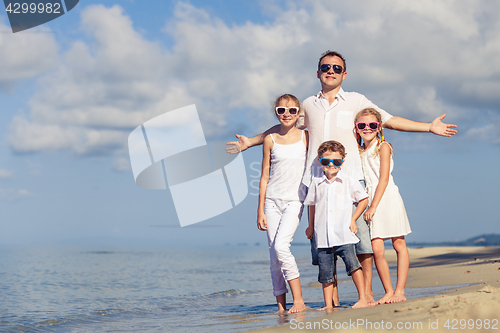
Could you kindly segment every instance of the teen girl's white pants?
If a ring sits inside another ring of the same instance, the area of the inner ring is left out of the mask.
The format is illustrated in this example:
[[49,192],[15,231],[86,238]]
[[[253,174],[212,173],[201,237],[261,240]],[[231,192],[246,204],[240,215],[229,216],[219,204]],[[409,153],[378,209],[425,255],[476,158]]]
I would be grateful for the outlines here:
[[299,277],[299,271],[294,257],[291,253],[290,248],[291,242],[299,224],[303,209],[302,203],[298,200],[288,201],[266,198],[264,207],[267,220],[267,228],[268,242],[270,254],[270,269],[272,278],[274,297],[288,292],[285,282]]

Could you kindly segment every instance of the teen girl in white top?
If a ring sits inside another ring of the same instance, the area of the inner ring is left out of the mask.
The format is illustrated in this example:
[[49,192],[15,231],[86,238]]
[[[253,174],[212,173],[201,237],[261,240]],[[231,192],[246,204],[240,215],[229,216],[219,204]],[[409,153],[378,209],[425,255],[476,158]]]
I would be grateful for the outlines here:
[[[364,218],[369,224],[376,268],[386,293],[377,303],[393,303],[406,300],[404,293],[409,267],[409,256],[404,236],[411,232],[409,223],[403,202],[398,189],[393,180],[391,173],[393,167],[392,152],[392,146],[384,140],[381,127],[382,118],[379,112],[371,107],[360,111],[355,118],[355,130],[359,138],[361,161],[369,197],[370,205],[364,214]],[[390,239],[397,255],[397,283],[395,291],[392,286],[389,267],[384,256],[385,251],[384,244],[385,239]],[[361,146],[361,139],[364,144]]]
[[290,245],[300,221],[303,208],[302,202],[305,196],[305,192],[301,182],[304,170],[308,141],[308,132],[298,129],[294,126],[300,114],[300,103],[296,97],[289,94],[279,96],[275,103],[275,111],[280,123],[280,128],[278,132],[267,136],[264,140],[263,151],[262,176],[261,174],[257,225],[259,229],[267,231],[271,265],[271,273],[274,293],[280,313],[286,311],[286,297],[287,289],[285,280],[288,281],[293,297],[294,303],[289,312],[293,313],[303,311],[307,308],[303,301],[298,268],[294,258],[290,251]]

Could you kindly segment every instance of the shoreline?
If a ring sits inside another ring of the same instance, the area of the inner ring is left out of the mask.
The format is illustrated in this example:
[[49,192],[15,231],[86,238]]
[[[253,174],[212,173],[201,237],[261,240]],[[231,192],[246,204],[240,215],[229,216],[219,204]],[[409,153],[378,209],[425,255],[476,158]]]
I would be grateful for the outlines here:
[[[410,299],[400,303],[380,305],[368,308],[335,310],[330,314],[311,319],[304,320],[304,314],[287,315],[289,324],[250,331],[254,332],[280,332],[303,331],[311,332],[333,330],[337,332],[369,332],[382,329],[403,330],[407,332],[448,332],[452,330],[466,330],[470,332],[489,331],[500,331],[500,247],[437,247],[423,248],[409,248],[410,258],[410,269],[406,287],[422,288],[426,287],[467,285],[459,288],[453,288],[436,295]],[[386,250],[386,259],[391,266],[396,264],[396,255],[392,248]],[[374,280],[379,278],[374,270]]]

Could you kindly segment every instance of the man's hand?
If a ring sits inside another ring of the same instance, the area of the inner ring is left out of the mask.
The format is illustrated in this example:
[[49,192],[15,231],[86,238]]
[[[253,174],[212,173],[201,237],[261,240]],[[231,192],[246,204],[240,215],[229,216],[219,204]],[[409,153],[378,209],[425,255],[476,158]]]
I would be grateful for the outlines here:
[[446,117],[446,114],[443,114],[435,119],[431,122],[429,131],[437,135],[446,136],[444,137],[449,137],[457,133],[457,130],[456,130],[450,128],[456,128],[457,126],[458,125],[450,124],[446,124],[441,121]]
[[246,136],[242,135],[236,134],[236,138],[240,139],[237,141],[228,142],[225,144],[231,146],[227,148],[226,147],[226,151],[231,154],[237,154],[249,148],[250,146],[250,142],[248,138]]

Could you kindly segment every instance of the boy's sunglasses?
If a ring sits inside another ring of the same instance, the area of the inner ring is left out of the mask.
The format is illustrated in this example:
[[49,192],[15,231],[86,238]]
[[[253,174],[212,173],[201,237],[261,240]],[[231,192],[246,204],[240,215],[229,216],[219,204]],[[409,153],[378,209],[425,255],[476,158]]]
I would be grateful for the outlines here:
[[357,129],[362,130],[363,130],[368,126],[369,129],[373,130],[377,130],[379,127],[379,122],[372,122],[368,123],[358,122],[355,124]]
[[331,162],[335,167],[339,167],[342,165],[343,161],[343,159],[335,159],[319,158],[320,164],[323,166],[329,166]]
[[298,114],[299,110],[299,108],[297,107],[276,107],[276,109],[275,111],[278,116],[281,116],[285,114],[286,110],[288,110],[289,114],[293,116]]
[[337,74],[341,74],[343,71],[343,67],[339,65],[336,65],[324,64],[320,66],[320,70],[325,73],[329,71],[331,67],[332,69],[333,67],[333,71]]

